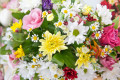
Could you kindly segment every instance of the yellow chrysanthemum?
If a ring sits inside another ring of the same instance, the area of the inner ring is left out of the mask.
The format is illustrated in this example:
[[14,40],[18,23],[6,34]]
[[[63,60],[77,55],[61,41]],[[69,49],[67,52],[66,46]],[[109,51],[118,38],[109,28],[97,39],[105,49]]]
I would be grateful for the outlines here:
[[14,33],[17,29],[20,30],[21,30],[22,24],[22,20],[20,19],[18,24],[17,22],[13,23],[13,26],[12,24],[11,28],[13,31]]
[[16,52],[13,54],[17,57],[15,58],[19,58],[25,56],[24,52],[22,48],[22,45],[20,45],[20,49],[19,47]]
[[75,65],[78,65],[78,69],[79,68],[84,64],[87,68],[88,66],[88,62],[89,64],[91,55],[86,53],[84,53],[82,52],[82,48],[77,48],[77,52],[80,54],[79,58],[76,62]]
[[39,51],[43,51],[43,56],[47,55],[48,56],[48,60],[51,61],[52,57],[52,55],[56,53],[56,51],[60,51],[59,52],[62,50],[68,49],[67,48],[64,43],[64,38],[67,36],[63,35],[65,36],[61,36],[61,33],[59,32],[55,35],[54,33],[53,35],[48,31],[46,31],[44,35],[46,36],[44,38],[46,39],[40,39],[40,41],[42,44],[43,45],[38,47],[40,47]]

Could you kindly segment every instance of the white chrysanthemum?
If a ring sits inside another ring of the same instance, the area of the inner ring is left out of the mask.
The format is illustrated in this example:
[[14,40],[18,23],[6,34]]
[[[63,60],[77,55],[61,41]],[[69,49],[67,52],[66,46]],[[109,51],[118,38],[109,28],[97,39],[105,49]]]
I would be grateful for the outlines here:
[[49,68],[51,72],[56,74],[57,73],[58,65],[56,64],[51,64],[49,67]]
[[103,6],[99,4],[98,3],[97,8],[98,16],[101,17],[102,21],[102,23],[106,24],[104,25],[112,24],[112,19],[111,21],[112,16],[111,12],[110,12],[108,8],[107,10],[107,6]]
[[22,75],[20,76],[23,77],[25,79],[32,79],[30,78],[34,77],[35,71],[35,69],[30,66],[33,64],[29,65],[31,64],[27,64],[27,62],[25,62],[21,61],[18,66],[18,72],[19,70],[18,75]]
[[7,9],[4,9],[0,11],[0,23],[4,26],[9,26],[12,20],[12,16],[11,12]]
[[94,69],[93,70],[93,66],[90,64],[89,63],[89,67],[81,67],[80,69],[76,68],[75,70],[76,70],[78,74],[78,78],[74,79],[77,80],[92,80],[97,77],[97,76]]
[[66,41],[68,45],[75,42],[76,40],[77,44],[82,43],[85,41],[86,37],[83,35],[87,35],[87,31],[89,30],[89,27],[87,27],[83,26],[83,22],[82,21],[79,25],[78,22],[72,22],[74,23],[69,22],[68,27],[70,32],[70,36],[69,34],[68,37],[65,39],[65,43]]
[[30,11],[34,8],[39,7],[39,5],[43,2],[40,0],[22,0],[18,3],[20,4],[19,8],[22,9],[21,12],[27,12],[29,9]]
[[120,78],[120,62],[116,63],[113,65],[113,70],[111,71],[108,69],[104,68],[103,71],[105,71],[102,75],[101,73],[101,78],[102,76],[103,80],[107,80],[105,79],[110,80],[119,80],[116,78]]

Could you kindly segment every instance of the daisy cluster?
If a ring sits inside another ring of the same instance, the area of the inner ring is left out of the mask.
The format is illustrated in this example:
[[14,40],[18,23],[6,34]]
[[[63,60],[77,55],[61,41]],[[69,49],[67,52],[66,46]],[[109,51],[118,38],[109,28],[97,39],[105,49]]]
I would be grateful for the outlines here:
[[[117,80],[120,76],[120,60],[119,62],[120,56],[120,39],[118,36],[118,28],[119,18],[112,20],[112,10],[108,9],[107,6],[99,4],[96,5],[96,8],[90,5],[86,4],[81,0],[21,0],[16,2],[19,4],[15,9],[9,7],[10,14],[12,14],[13,21],[8,25],[4,28],[3,33],[0,33],[0,37],[3,43],[2,43],[0,51],[1,51],[0,55],[6,55],[9,56],[8,62],[9,66],[13,69],[12,80],[95,80],[98,78],[105,80]],[[5,61],[0,56],[1,62]],[[11,0],[10,4],[13,2]],[[1,12],[4,13],[4,11]]]

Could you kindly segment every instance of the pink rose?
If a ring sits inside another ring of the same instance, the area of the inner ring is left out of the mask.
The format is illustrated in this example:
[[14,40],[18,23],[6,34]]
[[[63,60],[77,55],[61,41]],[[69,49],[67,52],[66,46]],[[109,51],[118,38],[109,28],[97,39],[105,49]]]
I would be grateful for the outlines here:
[[16,74],[15,76],[14,74],[13,80],[20,80],[20,76]]
[[13,68],[18,65],[19,61],[20,62],[18,58],[15,57],[14,52],[16,51],[12,51],[12,54],[9,55],[9,59],[10,63],[11,64]]
[[113,23],[111,26],[105,27],[102,29],[104,30],[102,35],[100,39],[99,40],[102,46],[109,45],[112,47],[119,46],[120,46],[120,38],[118,36],[118,30],[115,30],[114,27],[115,24]]
[[44,19],[42,19],[42,11],[38,8],[36,8],[30,12],[30,14],[23,17],[23,29],[29,30],[27,29],[31,28],[34,29],[40,27],[43,22]]
[[102,65],[110,70],[114,69],[113,68],[112,65],[116,63],[116,62],[112,57],[108,56],[104,58],[102,58],[101,57],[100,62]]

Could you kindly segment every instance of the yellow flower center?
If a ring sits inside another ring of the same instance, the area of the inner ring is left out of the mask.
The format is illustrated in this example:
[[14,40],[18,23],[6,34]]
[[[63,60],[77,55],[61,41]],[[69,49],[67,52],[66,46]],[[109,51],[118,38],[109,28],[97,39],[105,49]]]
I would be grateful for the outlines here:
[[40,54],[39,53],[39,57],[42,57],[44,55]]
[[62,80],[66,80],[63,78],[59,79]]
[[106,54],[103,52],[102,51],[101,56],[104,56]]
[[64,13],[68,13],[68,11],[66,10],[64,10]]
[[33,58],[33,61],[36,62],[36,60],[37,59]]
[[73,15],[74,14],[70,13],[70,17],[73,17]]
[[112,50],[110,50],[109,53],[112,53]]
[[58,26],[61,26],[62,24],[62,22],[58,22]]
[[94,34],[97,36],[95,37],[99,37],[99,33]]
[[89,39],[90,38],[86,38],[87,42]]
[[32,65],[32,68],[35,68],[35,65]]
[[105,52],[108,52],[108,48],[105,48]]
[[58,75],[56,74],[55,73],[54,78],[58,78]]
[[92,26],[92,30],[95,30],[97,28],[94,26]]
[[33,40],[37,40],[37,36],[35,36],[34,35]]
[[47,13],[45,10],[42,14],[43,18],[46,17]]
[[73,34],[74,36],[78,36],[79,35],[79,31],[76,29],[74,29]]
[[32,28],[30,28],[29,31],[30,33],[32,30]]
[[42,77],[41,80],[44,80]]

